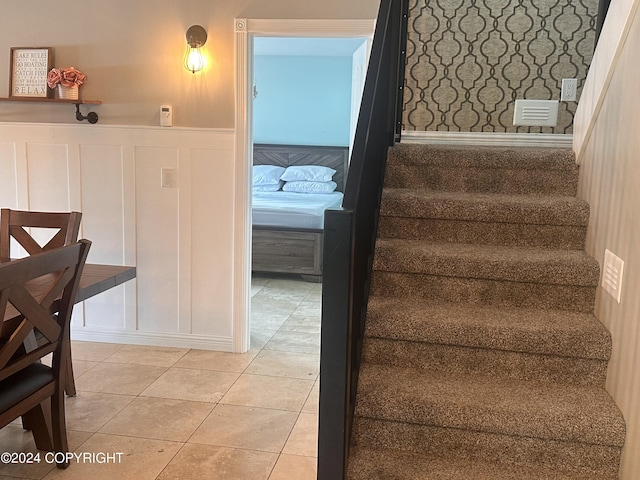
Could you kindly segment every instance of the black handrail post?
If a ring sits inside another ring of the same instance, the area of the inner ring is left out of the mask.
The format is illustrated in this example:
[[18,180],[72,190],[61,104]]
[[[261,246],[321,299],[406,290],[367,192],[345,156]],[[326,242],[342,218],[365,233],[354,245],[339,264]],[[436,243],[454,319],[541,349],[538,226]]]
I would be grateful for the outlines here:
[[[325,214],[323,276],[321,343],[319,424],[328,431],[335,432],[333,436],[318,436],[318,458],[327,460],[318,464],[317,479],[342,479],[346,470],[350,426],[349,419],[351,390],[350,386],[351,326],[350,318],[352,290],[353,210],[327,210]],[[343,395],[323,395],[325,391],[332,393],[344,391]]]
[[384,178],[387,150],[400,138],[403,98],[408,0],[381,0],[352,153],[344,194],[342,209],[325,211],[324,231],[322,313],[318,453],[317,480],[344,480],[347,475],[351,436],[356,404],[356,395],[369,292],[371,284],[376,235]]

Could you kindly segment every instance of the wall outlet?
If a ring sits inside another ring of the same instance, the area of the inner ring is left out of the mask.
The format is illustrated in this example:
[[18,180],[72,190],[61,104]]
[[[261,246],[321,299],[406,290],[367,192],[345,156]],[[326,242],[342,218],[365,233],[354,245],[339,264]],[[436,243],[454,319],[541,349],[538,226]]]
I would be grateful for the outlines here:
[[577,78],[566,78],[562,80],[561,101],[577,101]]

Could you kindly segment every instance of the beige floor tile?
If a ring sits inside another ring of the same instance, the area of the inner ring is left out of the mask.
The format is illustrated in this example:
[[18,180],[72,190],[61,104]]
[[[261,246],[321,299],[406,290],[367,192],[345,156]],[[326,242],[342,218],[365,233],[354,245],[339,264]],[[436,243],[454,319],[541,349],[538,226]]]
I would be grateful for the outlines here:
[[242,373],[256,356],[259,350],[251,350],[244,354],[235,353],[199,350],[190,350],[187,354],[178,361],[174,366],[178,368],[185,368],[231,372]]
[[[21,425],[17,424],[10,424],[0,430],[0,453],[21,453],[19,452],[29,453],[34,455],[38,453],[31,432],[23,429]],[[56,466],[49,464],[43,461],[39,462],[35,461],[32,463],[8,463],[0,462],[0,475],[4,475],[17,478],[23,478],[40,479]],[[45,454],[42,451],[41,455]]]
[[276,296],[267,292],[265,287],[251,299],[251,307],[252,319],[256,318],[256,314],[263,315],[274,315],[287,316],[294,312],[302,300],[304,296]]
[[217,405],[211,413],[189,440],[189,443],[206,444],[280,453],[286,442],[298,417],[297,412],[230,405]]
[[271,312],[264,312],[254,309],[251,314],[251,320],[250,325],[251,331],[276,331],[289,319],[292,312],[277,313]]
[[76,378],[83,374],[87,372],[99,364],[100,363],[95,361],[77,360],[72,360],[72,366],[74,374],[74,378]]
[[144,365],[149,365],[165,367],[169,367],[173,365],[187,353],[189,349],[150,346],[128,345],[123,345],[121,348],[104,360],[105,362]]
[[194,432],[212,410],[213,405],[209,403],[150,397],[138,397],[122,410],[101,429],[100,433],[185,442]]
[[284,331],[303,332],[317,334],[321,333],[321,319],[317,316],[307,316],[301,315],[296,312],[295,311],[280,328],[280,330]]
[[78,391],[87,391],[128,395],[138,395],[162,375],[167,369],[163,367],[140,365],[109,363],[101,363],[84,374],[76,378],[76,386]]
[[317,380],[308,397],[303,407],[302,412],[307,413],[318,414],[319,410],[319,380]]
[[250,335],[250,345],[252,350],[258,350],[262,349],[271,338],[276,334],[277,328],[272,330],[266,330],[258,329],[252,325]]
[[299,412],[303,406],[313,385],[314,381],[289,378],[243,374],[236,382],[222,399],[220,403],[287,410]]
[[[34,463],[22,463],[10,464],[0,463],[0,479],[5,478],[4,475],[12,479],[21,478],[40,479],[50,471],[56,468],[54,463],[47,463],[45,456],[46,452],[38,452],[35,446],[31,432],[23,429],[21,425],[10,424],[0,430],[0,452],[19,453],[21,452],[30,453],[34,455],[30,460]],[[87,432],[78,432],[67,429],[68,444],[70,450],[74,450],[80,447],[92,434]],[[34,456],[39,453],[39,457]]]
[[293,313],[297,315],[313,317],[320,319],[321,315],[321,303],[320,299],[317,300],[312,297],[311,298],[307,297],[305,300],[300,303]]
[[68,480],[154,480],[180,449],[182,443],[157,440],[111,435],[97,433],[84,443],[78,452],[83,453],[92,453],[111,454],[117,459],[120,453],[120,461],[105,463],[74,462],[65,470],[54,469],[46,476],[45,480],[63,479]]
[[317,457],[318,425],[318,414],[301,413],[283,449],[283,453],[287,454],[304,456]]
[[320,333],[315,333],[292,331],[283,330],[281,329],[271,338],[263,348],[267,350],[275,350],[291,352],[320,354]]
[[67,425],[68,429],[89,432],[96,432],[126,406],[137,397],[132,396],[100,393],[83,391],[79,391],[75,397],[68,397],[65,402]]
[[158,478],[158,480],[186,480],[201,479],[230,480],[267,480],[277,459],[277,454],[265,452],[261,452],[208,445],[186,444],[166,468]]
[[308,457],[288,455],[282,454],[279,458],[268,480],[316,480],[317,474],[317,459],[312,457]]
[[265,287],[264,292],[270,295],[277,296],[286,297],[303,298],[312,291],[315,284],[311,282],[302,281],[300,278],[273,278]]
[[219,401],[239,377],[239,373],[221,372],[196,369],[174,368],[168,370],[151,385],[142,392],[142,396],[158,397],[214,403]]
[[315,380],[319,373],[320,356],[315,354],[296,353],[262,350],[256,357],[246,370],[246,373],[265,375],[286,377]]
[[95,361],[99,362],[102,361],[122,347],[122,345],[118,344],[92,342],[78,341],[73,340],[71,343],[72,357],[75,360],[82,360]]

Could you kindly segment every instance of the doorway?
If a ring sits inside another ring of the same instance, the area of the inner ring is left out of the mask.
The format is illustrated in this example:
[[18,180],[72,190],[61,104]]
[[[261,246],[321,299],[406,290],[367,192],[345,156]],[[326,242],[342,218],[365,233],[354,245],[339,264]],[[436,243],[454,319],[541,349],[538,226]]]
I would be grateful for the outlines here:
[[233,343],[235,352],[246,352],[250,347],[251,281],[251,179],[253,132],[253,86],[254,64],[253,45],[255,37],[335,38],[372,37],[374,29],[375,20],[266,20],[236,19],[236,79],[237,83],[236,96],[236,179],[244,179],[237,181],[236,198],[235,226],[236,249],[234,257],[234,300]]

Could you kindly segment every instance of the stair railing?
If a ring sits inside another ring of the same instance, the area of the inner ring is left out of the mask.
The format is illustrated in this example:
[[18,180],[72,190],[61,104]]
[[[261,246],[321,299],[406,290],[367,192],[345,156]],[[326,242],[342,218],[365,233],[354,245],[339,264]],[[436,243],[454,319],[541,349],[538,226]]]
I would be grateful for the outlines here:
[[355,405],[357,385],[372,267],[387,151],[400,137],[403,96],[408,0],[382,0],[380,6],[346,183],[342,208],[325,211],[324,239],[320,384],[317,480],[341,480],[345,479]]

